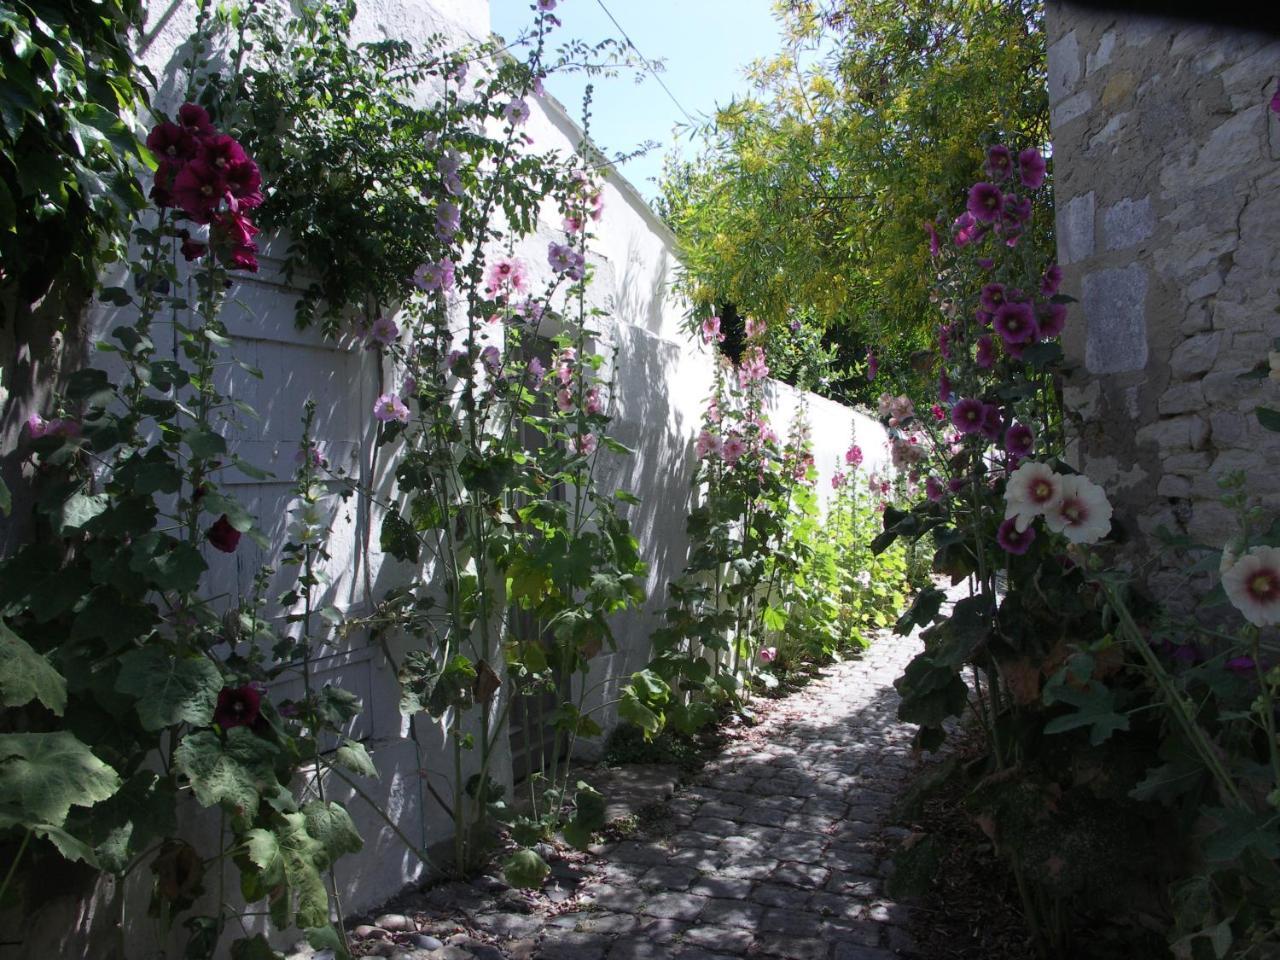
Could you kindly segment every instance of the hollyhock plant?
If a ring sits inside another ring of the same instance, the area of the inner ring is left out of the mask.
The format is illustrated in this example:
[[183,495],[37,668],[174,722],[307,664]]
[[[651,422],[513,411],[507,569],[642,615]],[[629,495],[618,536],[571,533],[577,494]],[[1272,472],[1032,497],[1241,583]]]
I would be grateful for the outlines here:
[[988,283],[982,287],[980,295],[980,302],[984,310],[993,313],[1006,302],[1006,286],[1001,283]]
[[558,410],[562,413],[570,413],[574,411],[576,407],[575,399],[572,392],[566,388],[561,388],[556,393],[556,405]]
[[227,515],[223,514],[209,528],[206,533],[206,538],[215,549],[228,554],[234,553],[238,546],[242,535],[231,523]]
[[513,126],[518,126],[527,121],[530,115],[530,108],[525,100],[518,98],[507,103],[502,111],[503,115],[507,122]]
[[944,488],[941,482],[937,477],[930,475],[925,481],[926,498],[933,502],[939,502],[943,499],[944,493]]
[[853,444],[845,453],[844,457],[846,464],[850,465],[856,468],[861,465],[864,459],[864,454],[859,445]]
[[967,211],[976,222],[989,223],[996,221],[1003,214],[1004,204],[1004,198],[999,188],[994,184],[987,182],[977,182],[971,188],[968,196]]
[[993,327],[1006,346],[1010,345],[1025,344],[1034,338],[1036,331],[1034,311],[1029,303],[1021,302],[1006,302],[996,310],[993,319]]
[[1040,292],[1047,297],[1051,297],[1057,294],[1062,280],[1062,269],[1055,263],[1049,266],[1045,271],[1041,279],[1040,286]]
[[1062,534],[1073,543],[1094,543],[1108,534],[1111,525],[1112,507],[1101,487],[1084,476],[1068,475],[1059,479],[1061,497],[1056,504],[1045,512],[1045,523],[1049,529]]
[[725,336],[721,329],[721,318],[717,316],[712,316],[705,320],[701,326],[701,332],[704,343],[710,344],[713,343],[724,342]]
[[953,224],[953,241],[958,248],[963,248],[980,240],[983,235],[983,229],[977,219],[970,212],[966,212],[957,217]]
[[1016,519],[1019,529],[1024,529],[1039,515],[1056,510],[1060,506],[1064,494],[1063,479],[1045,463],[1034,461],[1025,461],[1010,476],[1005,489],[1006,508],[1005,519]]
[[745,322],[745,329],[746,337],[753,340],[761,338],[767,330],[767,326],[764,321],[760,321],[753,318],[748,318]]
[[491,295],[513,291],[518,292],[524,292],[526,288],[527,278],[525,265],[519,259],[507,257],[498,259],[487,268],[485,276],[486,282],[486,292]]
[[939,236],[935,224],[931,221],[925,222],[925,229],[929,239],[930,256],[933,258],[939,257],[941,252],[941,245]]
[[867,371],[866,376],[868,381],[874,381],[878,373],[879,364],[878,359],[875,353],[867,351]]
[[1024,187],[1032,190],[1037,189],[1043,184],[1046,173],[1046,162],[1040,151],[1034,148],[1027,148],[1018,153],[1018,168],[1020,181]]
[[1034,448],[1034,433],[1030,426],[1014,421],[1006,432],[1004,445],[1006,452],[1015,457],[1022,458],[1029,456]]
[[848,478],[846,473],[837,469],[833,474],[831,480],[831,485],[834,490],[838,490],[844,487]]
[[435,216],[437,238],[446,243],[451,241],[460,228],[461,222],[461,209],[458,204],[450,201],[445,201],[438,204]]
[[574,441],[575,449],[578,454],[582,456],[589,456],[596,451],[598,444],[597,437],[592,433],[575,434]]
[[700,432],[695,445],[696,454],[699,459],[704,459],[710,456],[718,456],[723,450],[723,441],[721,437],[705,429]]
[[235,688],[225,687],[219,691],[212,721],[225,731],[240,726],[255,727],[261,719],[262,692],[251,684]]
[[737,463],[746,452],[747,448],[746,444],[736,433],[724,441],[721,451],[723,457],[728,464],[732,465]]
[[370,345],[388,346],[395,342],[399,335],[399,327],[390,317],[380,316],[375,320],[370,329],[369,336]]
[[1004,431],[1004,418],[998,405],[987,403],[982,405],[982,412],[979,430],[985,438],[993,442],[997,442]]
[[980,369],[989,370],[995,366],[996,355],[993,338],[988,335],[983,335],[976,340],[975,363]]
[[1007,179],[1012,171],[1012,155],[1010,150],[1007,146],[1000,144],[988,148],[984,168],[990,178],[997,183]]
[[418,289],[424,292],[445,292],[453,289],[456,281],[456,269],[454,263],[447,259],[442,259],[433,263],[424,264],[418,267],[413,276],[413,282]]
[[951,421],[961,435],[967,435],[979,432],[982,427],[984,412],[984,404],[976,398],[963,398],[954,405],[951,412]]
[[1229,600],[1251,624],[1261,627],[1280,625],[1280,549],[1268,546],[1257,546],[1249,550],[1231,565],[1222,576],[1222,584]]
[[546,371],[545,367],[539,358],[535,357],[528,362],[527,371],[531,384],[534,389],[538,389],[545,378]]
[[391,393],[380,395],[375,404],[374,415],[377,420],[384,423],[395,421],[406,424],[410,418],[410,412],[408,408],[398,395]]
[[1019,529],[1017,518],[1011,517],[1004,520],[1000,525],[997,531],[997,542],[1002,549],[1011,554],[1022,555],[1026,553],[1035,538],[1035,528],[1029,525]]
[[592,387],[584,394],[584,406],[585,412],[589,415],[597,415],[601,413],[603,408],[603,404],[598,387]]
[[777,658],[777,651],[776,647],[762,647],[758,653],[758,657],[762,662],[767,664],[774,662]]
[[1045,340],[1052,339],[1060,335],[1064,330],[1066,323],[1067,307],[1062,304],[1049,303],[1040,305],[1036,311],[1036,327],[1039,338]]
[[205,160],[197,159],[184,165],[174,178],[172,192],[173,200],[187,216],[199,223],[209,223],[221,202],[226,189],[226,181],[221,171]]

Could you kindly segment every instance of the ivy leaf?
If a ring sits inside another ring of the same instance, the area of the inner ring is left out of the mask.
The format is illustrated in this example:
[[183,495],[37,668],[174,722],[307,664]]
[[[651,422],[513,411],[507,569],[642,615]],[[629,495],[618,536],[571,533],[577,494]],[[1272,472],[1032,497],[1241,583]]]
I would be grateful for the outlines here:
[[235,727],[226,733],[225,741],[210,729],[187,734],[175,750],[174,759],[176,770],[189,780],[197,800],[205,807],[223,804],[238,815],[250,817],[258,810],[261,790],[277,782],[273,762],[277,754],[277,748],[245,727]]
[[110,797],[120,788],[120,779],[116,772],[91,752],[89,747],[69,732],[58,731],[49,733],[0,734],[0,811],[16,813],[18,820],[29,825],[44,824],[61,828],[72,805],[89,807]]
[[134,696],[137,700],[136,708],[144,730],[155,731],[183,722],[196,726],[206,726],[211,723],[218,695],[224,684],[221,673],[216,664],[202,656],[174,658],[155,646],[125,653],[120,659],[121,669],[116,684],[116,691]]
[[66,705],[66,681],[50,662],[14,633],[0,619],[0,706],[15,707],[37,700],[58,716],[62,716]]
[[335,752],[334,763],[358,775],[377,779],[379,775],[376,766],[364,744],[356,741],[346,740]]

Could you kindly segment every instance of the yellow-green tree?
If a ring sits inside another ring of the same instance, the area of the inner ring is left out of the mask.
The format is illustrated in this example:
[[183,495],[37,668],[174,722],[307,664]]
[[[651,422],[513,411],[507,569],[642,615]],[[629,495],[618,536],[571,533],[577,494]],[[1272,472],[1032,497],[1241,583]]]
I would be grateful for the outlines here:
[[857,395],[865,349],[877,350],[884,371],[907,371],[906,356],[926,344],[938,316],[928,299],[934,277],[925,223],[936,222],[943,239],[982,163],[986,144],[1044,145],[1049,137],[1040,0],[779,0],[774,9],[785,38],[780,54],[752,65],[750,94],[720,109],[701,132],[702,150],[695,162],[668,165],[662,208],[683,244],[687,291],[698,304],[734,303],[740,313],[768,321],[784,340],[797,312],[816,321],[842,360],[836,392]]

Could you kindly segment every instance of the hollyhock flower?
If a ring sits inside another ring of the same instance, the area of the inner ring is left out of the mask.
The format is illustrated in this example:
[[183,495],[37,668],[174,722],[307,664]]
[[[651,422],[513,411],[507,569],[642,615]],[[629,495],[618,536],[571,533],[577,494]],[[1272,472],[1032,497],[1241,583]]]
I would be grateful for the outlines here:
[[486,292],[492,295],[501,291],[510,290],[521,292],[525,291],[527,280],[526,271],[523,262],[514,258],[501,258],[490,265],[486,272]]
[[953,493],[953,494],[961,492],[967,484],[967,480],[963,478],[956,478],[949,480],[947,485],[949,492]]
[[537,7],[540,12],[549,12],[554,10],[557,4],[557,0],[537,0]]
[[1024,227],[1030,223],[1033,215],[1033,204],[1029,198],[1022,198],[1008,193],[1005,197],[1005,202],[1003,214],[1005,228]]
[[776,647],[763,647],[758,653],[758,658],[765,663],[771,663],[775,661],[777,657],[777,651]]
[[34,440],[48,435],[49,431],[49,422],[37,414],[31,414],[26,421],[26,426],[29,438]]
[[294,461],[299,464],[308,463],[312,466],[322,468],[328,467],[328,461],[322,454],[318,445],[311,443],[304,449],[299,449],[295,454]]
[[206,538],[215,549],[225,553],[232,553],[236,550],[242,534],[232,526],[226,514],[222,514],[210,527],[206,533]]
[[747,447],[745,443],[737,434],[731,436],[723,443],[721,451],[726,462],[731,465],[736,464],[746,451]]
[[186,214],[198,223],[208,223],[217,209],[226,191],[226,182],[222,172],[204,159],[196,159],[183,166],[174,179],[172,192],[174,201]]
[[939,353],[943,359],[951,359],[951,353],[950,346],[951,328],[948,324],[939,328],[938,339],[938,347]]
[[926,480],[925,485],[927,498],[931,501],[936,502],[941,501],[944,495],[944,487],[937,477],[930,475]]
[[719,455],[723,448],[723,441],[721,437],[703,428],[698,437],[696,443],[696,454],[699,459],[703,459],[709,456]]
[[983,404],[980,431],[987,439],[993,442],[998,441],[1004,430],[1004,421],[1000,408],[994,404]]
[[164,160],[176,167],[193,158],[197,153],[198,142],[191,132],[172,122],[162,122],[152,129],[146,138],[146,145],[158,159]]
[[486,347],[481,351],[479,359],[485,368],[491,376],[496,375],[501,367],[501,353],[496,346],[491,345]]
[[257,272],[259,266],[256,256],[256,244],[233,247],[226,261],[228,267],[232,269],[240,269]]
[[561,388],[556,393],[556,405],[558,410],[562,413],[570,413],[576,408],[575,399],[572,392],[566,388]]
[[380,316],[373,323],[370,329],[369,338],[371,344],[377,344],[383,346],[389,346],[398,338],[399,332],[398,326],[390,317]]
[[1012,155],[1010,149],[1004,145],[996,145],[989,148],[984,168],[993,181],[1000,182],[1007,178],[1012,171]]
[[458,204],[450,201],[444,201],[437,206],[435,218],[436,222],[436,235],[442,242],[450,242],[459,229],[461,221],[461,210]]
[[979,258],[976,262],[979,268],[985,271],[990,271],[994,266],[994,260],[991,258]]
[[701,326],[701,332],[703,341],[708,344],[715,342],[723,342],[725,339],[725,335],[721,330],[721,318],[717,316],[712,316],[705,320]]
[[598,192],[592,195],[588,200],[590,208],[589,214],[592,220],[597,222],[601,220],[604,210],[604,202],[602,193]]
[[574,280],[578,280],[582,278],[584,271],[584,257],[567,244],[560,244],[553,241],[548,245],[548,263],[553,271],[567,275]]
[[1040,287],[1040,292],[1047,297],[1051,297],[1057,294],[1062,280],[1062,270],[1055,262],[1047,268],[1041,280]]
[[868,381],[874,381],[878,373],[879,362],[877,357],[872,351],[867,351],[867,372],[866,376]]
[[187,262],[191,262],[199,259],[206,255],[208,251],[208,247],[205,243],[194,240],[187,236],[182,241],[180,248],[181,253]]
[[1049,529],[1061,533],[1073,543],[1092,543],[1098,541],[1108,533],[1111,525],[1112,507],[1101,487],[1086,477],[1079,475],[1069,475],[1060,479],[1061,498],[1054,508],[1046,511],[1045,522]]
[[745,322],[745,331],[747,339],[757,339],[763,336],[766,331],[767,325],[763,321],[759,321],[749,317]]
[[412,279],[415,286],[423,292],[442,292],[452,289],[456,281],[456,269],[454,263],[447,259],[443,259],[432,263],[421,264],[415,271]]
[[980,302],[984,310],[993,313],[1006,302],[1006,286],[1001,283],[988,283],[982,287],[980,295]]
[[1251,549],[1237,560],[1222,576],[1223,587],[1230,601],[1250,623],[1262,627],[1280,624],[1280,548],[1259,546]]
[[208,113],[204,108],[196,104],[188,102],[183,104],[178,111],[178,123],[187,131],[194,136],[203,137],[214,134],[215,130],[212,124]]
[[980,225],[971,213],[965,212],[956,219],[953,224],[953,241],[958,248],[962,248],[981,239],[984,234]]
[[1037,334],[1042,339],[1051,339],[1060,335],[1065,327],[1067,312],[1065,304],[1055,304],[1051,303],[1042,305],[1036,310],[1037,328]]
[[410,411],[398,395],[392,393],[380,395],[375,404],[374,415],[377,420],[384,423],[392,421],[407,423],[410,417]]
[[997,531],[997,542],[1002,549],[1011,554],[1018,555],[1025,555],[1035,538],[1035,527],[1029,526],[1019,529],[1016,517],[1010,517],[1002,522]]
[[961,435],[966,435],[979,432],[982,427],[984,412],[984,406],[981,401],[974,398],[964,398],[955,404],[951,412],[951,421]]
[[579,233],[585,229],[585,219],[580,216],[571,214],[565,216],[562,221],[562,227],[565,232],[571,234]]
[[1019,152],[1018,156],[1019,178],[1024,187],[1031,189],[1038,189],[1044,182],[1046,171],[1046,162],[1040,152],[1034,148],[1028,148]]
[[225,731],[236,727],[245,726],[253,727],[258,724],[261,717],[261,708],[262,692],[252,685],[246,685],[236,688],[225,687],[218,693],[217,702],[213,715],[213,721]]
[[968,196],[967,211],[975,221],[990,223],[998,219],[1003,212],[1004,198],[999,188],[994,184],[986,182],[977,182],[971,188]]
[[455,349],[450,351],[445,360],[446,367],[452,372],[457,366],[463,362],[466,355],[463,350]]
[[532,386],[536,389],[540,387],[545,377],[546,370],[545,367],[539,358],[535,357],[528,362],[527,370]]
[[989,370],[994,366],[995,358],[994,342],[989,335],[983,335],[976,341],[975,364],[982,369]]
[[1056,510],[1063,500],[1063,478],[1054,472],[1047,464],[1035,461],[1025,461],[1010,475],[1005,491],[1006,509],[1005,518],[1016,518],[1020,529],[1024,529],[1039,514]]
[[847,481],[847,475],[843,472],[838,470],[833,473],[831,480],[831,484],[832,488],[837,490],[843,488]]
[[459,175],[462,163],[462,156],[454,147],[446,147],[440,153],[436,161],[436,166],[441,175],[446,178]]
[[562,362],[557,366],[556,379],[563,385],[568,385],[572,381],[574,372],[573,367],[569,362]]
[[850,465],[856,468],[863,462],[864,456],[860,446],[854,444],[845,453],[844,457],[846,464]]
[[598,387],[591,387],[586,393],[584,397],[584,409],[588,415],[595,415],[600,413],[603,409],[603,404]]
[[597,437],[592,433],[584,433],[574,436],[575,451],[582,456],[589,456],[597,450],[598,442]]
[[949,401],[952,395],[952,385],[947,370],[940,371],[938,382],[938,393],[939,401],[944,403]]
[[744,357],[738,371],[740,384],[744,387],[750,382],[762,380],[768,376],[769,368],[766,363],[763,350],[757,346],[750,349]]
[[1256,673],[1256,662],[1253,657],[1246,655],[1242,655],[1226,660],[1224,666],[1229,670],[1239,676],[1246,677],[1250,676]]
[[931,257],[936,258],[940,255],[940,239],[934,223],[930,221],[925,223],[925,229],[929,238],[929,247]]
[[527,103],[523,99],[517,98],[511,101],[504,106],[502,113],[507,122],[513,126],[517,126],[525,122],[530,117],[530,109]]
[[983,309],[979,306],[974,313],[974,317],[978,324],[984,327],[990,326],[993,318],[993,314]]
[[930,408],[932,416],[936,422],[940,422],[946,419],[946,413],[943,407],[939,404],[935,403]]
[[1011,344],[1022,344],[1029,341],[1035,336],[1036,328],[1034,312],[1030,304],[1023,302],[1018,303],[1006,302],[996,310],[993,319],[993,326],[1006,345]]
[[1006,431],[1004,444],[1006,452],[1016,457],[1023,458],[1029,456],[1034,448],[1034,433],[1029,426],[1014,421]]

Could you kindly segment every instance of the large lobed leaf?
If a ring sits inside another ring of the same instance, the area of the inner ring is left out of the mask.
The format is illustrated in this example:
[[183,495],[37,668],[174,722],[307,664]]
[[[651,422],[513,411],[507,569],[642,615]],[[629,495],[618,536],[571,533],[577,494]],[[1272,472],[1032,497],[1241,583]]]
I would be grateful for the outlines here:
[[120,787],[120,779],[116,772],[91,752],[89,747],[69,732],[59,731],[50,733],[0,734],[0,818],[29,825],[45,824],[58,828],[64,823],[71,806],[91,806],[112,796]]

